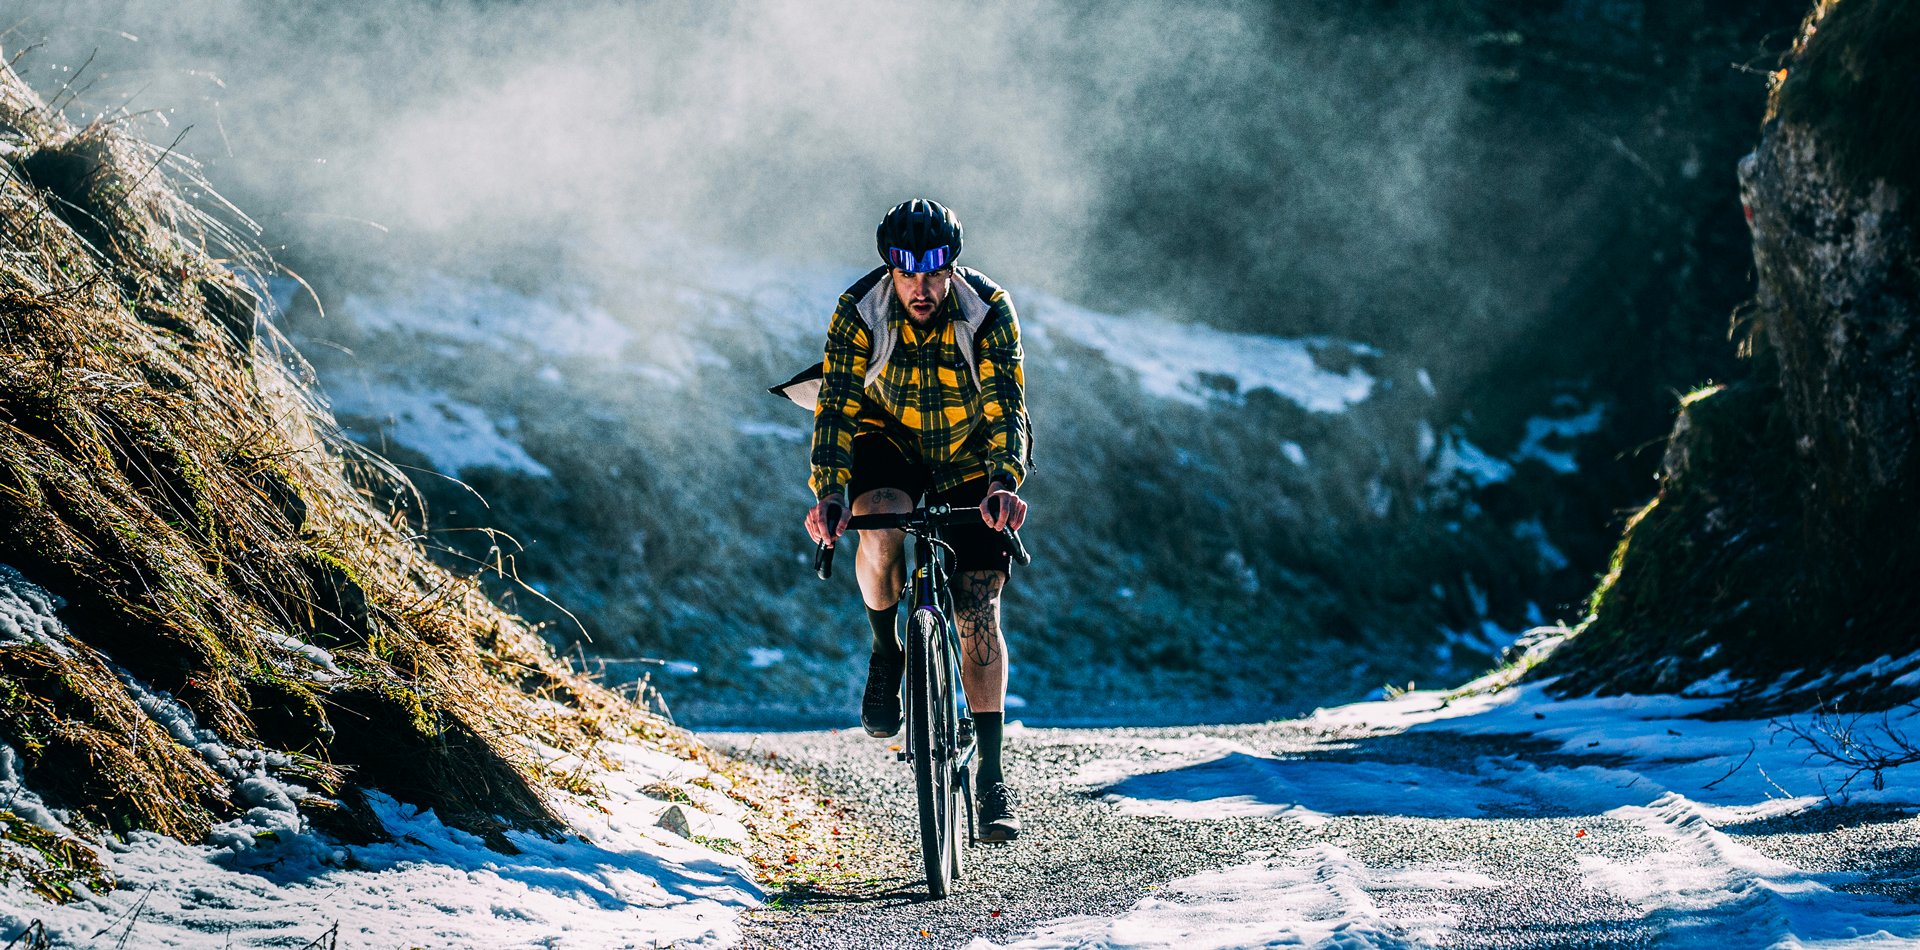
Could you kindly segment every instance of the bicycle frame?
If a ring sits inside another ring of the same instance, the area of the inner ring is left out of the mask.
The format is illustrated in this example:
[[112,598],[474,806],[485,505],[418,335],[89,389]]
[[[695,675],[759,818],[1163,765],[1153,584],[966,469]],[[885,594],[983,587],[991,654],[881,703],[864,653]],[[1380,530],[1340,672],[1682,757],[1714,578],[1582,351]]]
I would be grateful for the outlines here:
[[[913,536],[913,563],[898,600],[910,608],[896,619],[895,634],[907,663],[900,694],[904,737],[896,758],[912,765],[921,816],[922,848],[930,894],[935,899],[944,898],[951,883],[960,876],[963,860],[959,837],[962,810],[968,843],[975,838],[970,766],[977,750],[962,675],[964,669],[949,587],[946,558],[953,550],[941,537],[940,526],[980,515],[980,509],[935,505],[916,508],[912,513],[856,515],[848,524],[849,529],[900,529]],[[831,578],[833,547],[822,544],[816,554],[815,571],[821,579]],[[1014,531],[1001,531],[1011,556],[1020,564],[1031,561]]]
[[[938,617],[950,675],[956,685],[962,684],[963,665],[944,557],[935,548],[951,551],[939,537],[939,517],[950,514],[945,505],[927,508],[930,536],[913,532],[913,566],[902,589],[901,602],[911,604],[913,608],[896,619],[895,639],[904,651],[907,644],[906,632],[915,612],[932,609]],[[956,722],[961,726],[955,749],[937,751],[957,758],[957,768],[969,768],[976,751],[972,738],[972,720],[963,687],[954,690]],[[896,758],[911,762],[911,751],[903,748]],[[903,712],[910,708],[903,695]]]

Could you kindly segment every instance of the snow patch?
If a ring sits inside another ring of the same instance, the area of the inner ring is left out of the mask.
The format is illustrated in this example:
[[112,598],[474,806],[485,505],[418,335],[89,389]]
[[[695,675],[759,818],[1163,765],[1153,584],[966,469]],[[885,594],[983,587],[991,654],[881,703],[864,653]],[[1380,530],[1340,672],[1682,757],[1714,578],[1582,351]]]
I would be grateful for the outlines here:
[[1257,816],[1294,818],[1312,824],[1324,823],[1326,815],[1381,814],[1422,817],[1477,817],[1531,804],[1531,800],[1496,787],[1488,776],[1408,764],[1274,757],[1234,751],[1212,760],[1171,770],[1129,777],[1107,787],[1105,798],[1123,813],[1190,819]]
[[457,478],[464,470],[487,467],[523,473],[537,477],[551,477],[552,472],[501,431],[500,425],[482,408],[434,390],[379,382],[368,382],[343,388],[331,394],[335,413],[379,420],[395,441],[426,456],[437,471]]
[[1846,872],[1815,873],[1766,857],[1714,827],[1710,811],[1680,795],[1668,793],[1648,805],[1618,808],[1608,815],[1633,823],[1668,846],[1667,851],[1626,863],[1586,855],[1579,859],[1590,885],[1647,907],[1664,927],[1662,947],[1851,947],[1905,945],[1920,939],[1920,909],[1876,895],[1838,891],[1838,887],[1861,880],[1860,875]]
[[0,643],[24,644],[45,648],[63,656],[74,656],[63,624],[54,614],[66,605],[63,600],[30,581],[16,569],[0,563]]
[[1267,389],[1314,412],[1335,414],[1369,398],[1374,386],[1374,378],[1356,366],[1340,374],[1320,367],[1312,357],[1315,349],[1339,349],[1356,356],[1375,355],[1377,351],[1360,344],[1322,339],[1292,339],[1224,331],[1202,325],[1182,323],[1145,313],[1120,317],[1083,309],[1041,292],[1023,292],[1028,319],[1024,329],[1044,345],[1061,338],[1093,349],[1113,363],[1138,374],[1142,388],[1152,395],[1202,406],[1210,400],[1241,401],[1250,390]]
[[1446,892],[1499,887],[1503,882],[1469,871],[1433,864],[1393,870],[1370,868],[1336,845],[1323,844],[1293,852],[1287,859],[1270,859],[1198,874],[1167,884],[1167,896],[1143,899],[1119,918],[1072,917],[1044,925],[1035,936],[1006,945],[976,939],[967,950],[1127,950],[1131,948],[1177,950],[1224,950],[1253,947],[1323,947],[1350,950],[1436,946],[1456,923],[1446,912],[1400,913],[1383,911],[1374,895],[1386,892],[1435,892],[1434,904],[1444,903]]
[[1526,435],[1512,456],[1512,461],[1533,460],[1540,462],[1559,474],[1573,474],[1579,470],[1572,451],[1548,448],[1548,439],[1568,440],[1597,432],[1604,420],[1605,404],[1597,403],[1578,415],[1558,418],[1534,417],[1526,421]]
[[1447,482],[1457,475],[1463,478],[1475,488],[1483,488],[1489,485],[1504,482],[1512,477],[1514,469],[1512,465],[1485,452],[1454,429],[1440,439],[1430,482],[1437,484]]

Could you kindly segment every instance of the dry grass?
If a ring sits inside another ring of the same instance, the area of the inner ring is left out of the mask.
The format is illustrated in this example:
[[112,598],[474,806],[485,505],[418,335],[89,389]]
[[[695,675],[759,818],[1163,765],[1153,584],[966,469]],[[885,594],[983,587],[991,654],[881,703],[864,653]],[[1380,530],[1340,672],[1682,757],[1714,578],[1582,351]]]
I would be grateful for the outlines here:
[[[140,711],[119,671],[173,695],[228,744],[293,751],[309,758],[308,778],[349,812],[365,807],[351,786],[376,787],[485,834],[507,827],[557,828],[544,793],[567,779],[545,774],[526,754],[526,738],[574,749],[634,731],[693,759],[708,756],[690,737],[560,663],[528,624],[492,603],[475,578],[442,568],[417,541],[417,525],[372,501],[412,493],[399,471],[344,439],[310,394],[311,370],[258,314],[255,281],[273,265],[250,246],[251,221],[213,198],[188,161],[138,140],[121,119],[73,127],[6,68],[0,67],[0,387],[0,561],[66,599],[73,656],[32,644],[0,644],[0,739],[20,752],[26,783],[85,825],[150,829],[192,839],[235,810],[223,780]],[[302,644],[329,650],[338,674],[302,656]],[[217,215],[182,198],[184,189],[220,211]],[[0,869],[27,867],[0,854]]]

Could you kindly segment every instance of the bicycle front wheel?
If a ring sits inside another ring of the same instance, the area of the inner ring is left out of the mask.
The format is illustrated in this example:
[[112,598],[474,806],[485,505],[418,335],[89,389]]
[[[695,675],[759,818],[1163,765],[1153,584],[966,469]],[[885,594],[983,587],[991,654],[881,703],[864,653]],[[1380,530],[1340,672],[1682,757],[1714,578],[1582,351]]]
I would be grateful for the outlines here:
[[953,760],[956,737],[954,685],[942,638],[944,620],[932,610],[916,610],[909,628],[906,661],[909,713],[909,740],[918,800],[923,861],[931,898],[941,899],[948,895],[956,867],[951,855],[958,846]]

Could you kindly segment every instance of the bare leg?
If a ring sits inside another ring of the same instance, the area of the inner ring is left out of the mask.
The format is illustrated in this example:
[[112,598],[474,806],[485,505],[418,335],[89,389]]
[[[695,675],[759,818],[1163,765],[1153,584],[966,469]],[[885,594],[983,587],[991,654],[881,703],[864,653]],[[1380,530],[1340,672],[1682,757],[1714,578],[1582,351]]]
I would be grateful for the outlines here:
[[[897,602],[905,580],[904,551],[904,532],[896,529],[860,530],[856,558],[856,574],[866,606],[873,610],[885,610]],[[864,493],[854,501],[853,511],[856,515],[876,513],[910,513],[913,509],[912,500],[904,492],[889,488],[880,488]]]
[[1003,713],[1007,684],[1006,646],[1000,623],[1000,601],[1006,575],[997,571],[966,571],[952,579],[956,623],[961,639],[962,679],[970,710],[977,713]]

